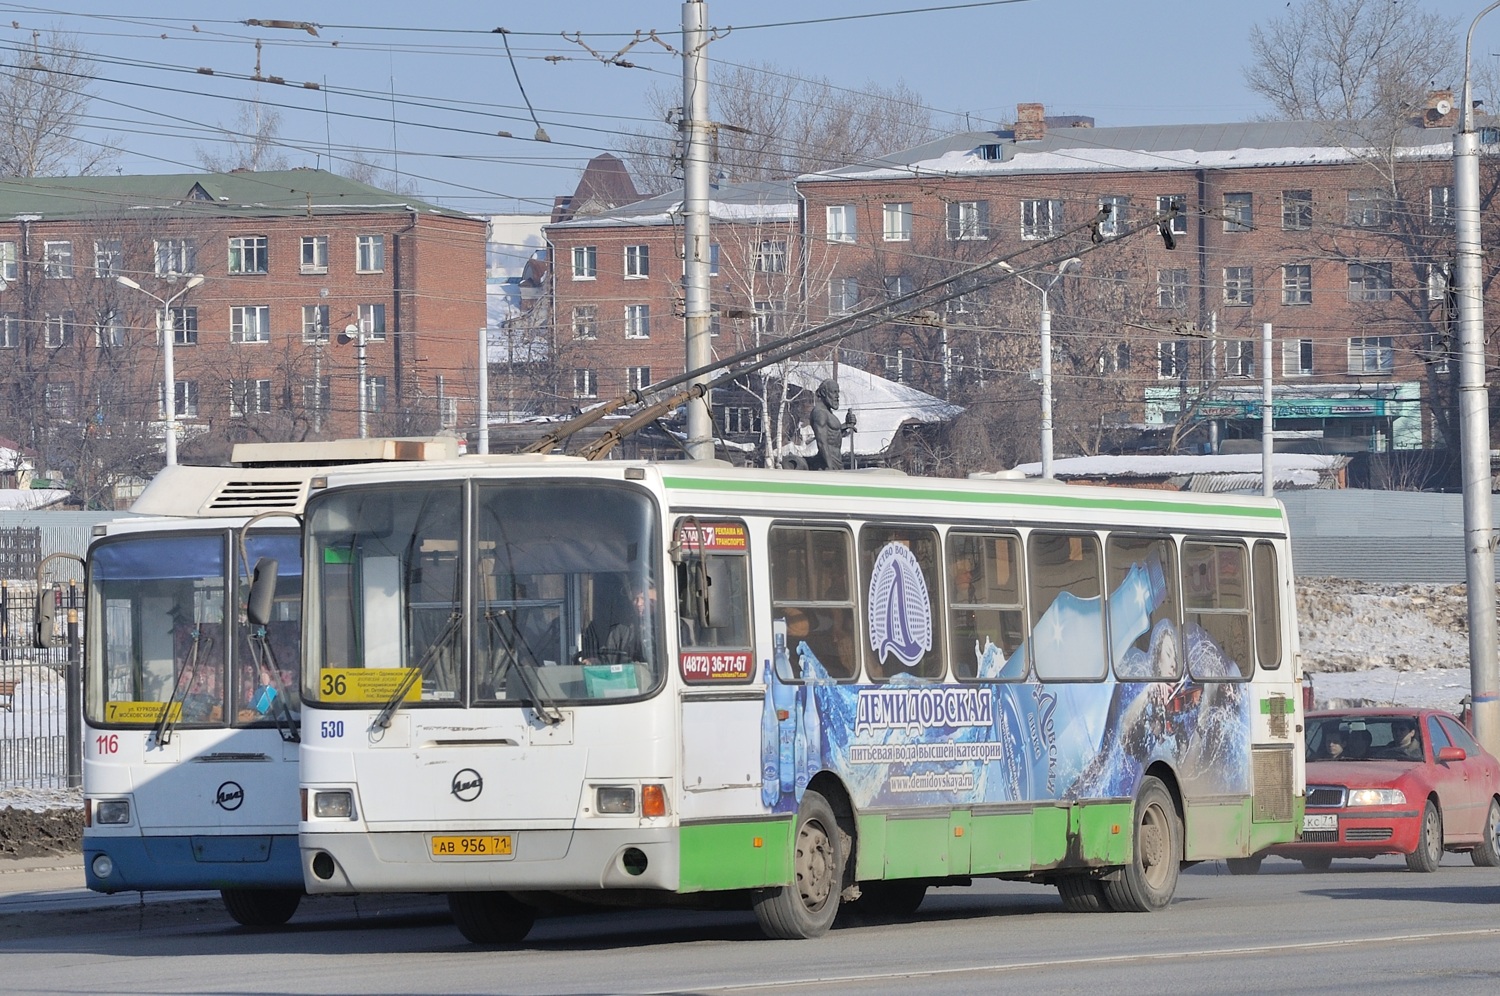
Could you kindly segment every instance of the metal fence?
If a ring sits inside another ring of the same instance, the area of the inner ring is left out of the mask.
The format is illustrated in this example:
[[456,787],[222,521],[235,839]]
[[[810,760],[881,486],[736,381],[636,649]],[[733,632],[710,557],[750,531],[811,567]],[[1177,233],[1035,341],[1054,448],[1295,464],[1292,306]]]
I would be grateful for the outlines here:
[[51,585],[58,608],[56,634],[66,645],[48,649],[35,648],[36,582],[0,580],[0,789],[19,788],[59,789],[77,787],[80,783],[81,735],[81,695],[69,696],[69,685],[79,689],[78,642],[83,604],[82,592],[77,584]]

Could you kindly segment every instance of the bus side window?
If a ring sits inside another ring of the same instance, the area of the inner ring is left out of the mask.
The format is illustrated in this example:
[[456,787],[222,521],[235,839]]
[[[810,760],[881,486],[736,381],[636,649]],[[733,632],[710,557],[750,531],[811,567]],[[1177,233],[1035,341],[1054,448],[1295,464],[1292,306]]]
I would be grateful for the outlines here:
[[1100,680],[1106,676],[1108,665],[1104,639],[1099,539],[1092,533],[1055,533],[1036,531],[1028,538],[1028,578],[1030,589],[1032,663],[1039,680]]
[[1182,552],[1186,637],[1189,646],[1205,637],[1219,648],[1220,654],[1188,651],[1193,677],[1200,680],[1248,678],[1252,669],[1249,595],[1245,547],[1229,541],[1213,542],[1189,540],[1183,544]]
[[1270,542],[1261,540],[1256,543],[1252,551],[1254,623],[1256,654],[1260,668],[1272,670],[1280,668],[1282,656],[1279,597],[1281,588],[1276,551]]
[[684,647],[698,649],[750,649],[748,560],[744,555],[707,554],[703,558],[702,581],[715,585],[714,605],[727,610],[709,626],[699,625],[691,599],[691,574],[697,567],[686,561],[678,566],[679,606],[682,631],[681,640]]
[[949,531],[947,539],[948,590],[950,666],[959,680],[1018,680],[1026,676],[1025,654],[1019,652],[1025,639],[1024,609],[1020,571],[1020,545],[1017,536],[991,535]]
[[1106,543],[1107,605],[1111,651],[1116,676],[1122,679],[1177,679],[1182,672],[1181,625],[1178,602],[1177,561],[1174,545],[1169,537],[1112,534]]
[[[946,672],[942,643],[944,620],[938,601],[941,591],[938,576],[940,558],[936,529],[868,524],[861,529],[859,541],[860,575],[870,606],[867,620],[871,627],[871,640],[864,643],[867,676],[875,680],[887,680],[900,673],[935,680],[941,680]],[[926,587],[925,600],[919,594],[919,587],[910,576],[913,565],[920,574],[921,587]]]
[[770,567],[772,595],[772,617],[786,620],[788,648],[793,674],[780,676],[785,680],[801,680],[803,668],[810,666],[813,657],[833,680],[851,680],[858,674],[858,652],[850,564],[850,535],[845,529],[781,526],[772,528],[770,535]]

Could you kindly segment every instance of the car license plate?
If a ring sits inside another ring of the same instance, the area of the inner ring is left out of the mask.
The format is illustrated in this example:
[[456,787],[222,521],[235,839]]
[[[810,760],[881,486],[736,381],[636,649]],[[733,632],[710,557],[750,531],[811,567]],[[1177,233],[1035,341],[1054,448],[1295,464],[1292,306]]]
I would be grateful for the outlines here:
[[1303,830],[1337,830],[1337,816],[1333,814],[1305,814],[1303,822]]
[[434,835],[431,841],[431,854],[437,857],[497,856],[510,856],[513,852],[512,835],[478,834],[480,835]]

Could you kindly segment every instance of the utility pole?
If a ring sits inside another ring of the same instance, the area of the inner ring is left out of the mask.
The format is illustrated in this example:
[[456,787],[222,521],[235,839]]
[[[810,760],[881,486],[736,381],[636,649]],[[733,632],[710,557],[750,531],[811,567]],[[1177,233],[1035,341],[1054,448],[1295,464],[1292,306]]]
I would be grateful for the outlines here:
[[[704,50],[706,46],[706,4],[700,0],[686,0],[682,10],[683,81],[684,89],[682,129],[685,176],[684,272],[683,279],[685,311],[686,370],[704,369],[711,361],[710,298],[711,240],[709,226],[710,163],[708,77]],[[711,401],[706,386],[710,378],[706,374],[691,381],[695,385],[704,385],[702,396],[687,406],[687,455],[693,459],[711,459],[715,454]]]
[[1498,0],[1476,15],[1466,37],[1464,71],[1457,129],[1454,136],[1456,268],[1460,337],[1459,411],[1471,677],[1472,723],[1477,741],[1493,754],[1500,750],[1500,676],[1497,672],[1492,487],[1483,323],[1482,261],[1479,183],[1479,136],[1474,125],[1470,70],[1473,33],[1480,19],[1500,6]]
[[1273,339],[1273,323],[1267,322],[1262,325],[1262,471],[1263,481],[1262,492],[1265,497],[1273,497],[1274,491],[1273,455],[1274,451],[1273,429],[1274,425],[1272,368],[1271,359]]
[[[481,327],[479,331],[478,427],[477,444],[478,454],[485,455],[489,453],[490,441],[488,376],[489,372],[489,331],[487,327]],[[507,334],[513,334],[514,329],[507,329]]]

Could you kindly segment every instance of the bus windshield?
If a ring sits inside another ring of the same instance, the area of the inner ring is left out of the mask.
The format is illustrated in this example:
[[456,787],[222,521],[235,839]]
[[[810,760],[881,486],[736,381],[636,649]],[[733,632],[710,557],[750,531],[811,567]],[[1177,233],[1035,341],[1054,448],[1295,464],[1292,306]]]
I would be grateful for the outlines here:
[[[331,704],[433,704],[549,707],[562,702],[582,703],[647,695],[664,676],[655,552],[661,548],[655,510],[644,493],[608,484],[527,481],[477,483],[467,492],[459,483],[388,486],[330,491],[307,505],[310,633],[316,641],[304,679],[304,697]],[[463,585],[464,564],[470,565],[472,584]]]

